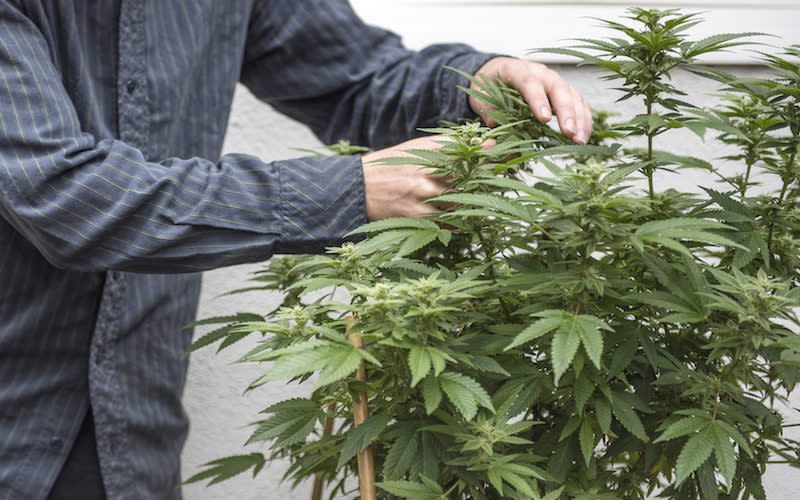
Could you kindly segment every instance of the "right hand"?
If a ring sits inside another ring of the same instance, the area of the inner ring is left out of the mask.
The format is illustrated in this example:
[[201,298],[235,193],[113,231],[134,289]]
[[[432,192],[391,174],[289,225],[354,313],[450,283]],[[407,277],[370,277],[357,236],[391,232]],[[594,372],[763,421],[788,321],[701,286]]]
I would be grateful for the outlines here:
[[[448,181],[446,177],[433,176],[430,168],[421,167],[413,162],[414,157],[405,150],[416,149],[436,150],[441,149],[441,142],[448,140],[446,136],[436,135],[414,139],[391,147],[366,154],[362,159],[366,194],[366,206],[368,218],[372,221],[392,217],[420,217],[442,211],[425,200],[440,195],[448,188]],[[375,162],[383,158],[409,157],[409,163],[401,165],[383,165]]]

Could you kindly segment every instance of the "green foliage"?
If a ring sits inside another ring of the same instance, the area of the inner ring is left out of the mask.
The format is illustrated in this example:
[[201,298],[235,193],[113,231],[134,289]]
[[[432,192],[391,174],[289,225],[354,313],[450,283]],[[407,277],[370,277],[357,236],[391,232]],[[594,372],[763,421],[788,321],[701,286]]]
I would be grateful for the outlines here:
[[[438,198],[453,208],[427,219],[388,219],[359,228],[366,238],[317,256],[275,258],[255,278],[255,288],[283,292],[283,305],[268,313],[207,320],[224,326],[196,341],[196,348],[220,341],[227,346],[251,333],[263,336],[242,361],[263,364],[265,371],[252,386],[278,380],[315,382],[308,398],[283,401],[266,409],[249,442],[259,447],[270,441],[270,459],[287,458],[291,464],[287,476],[295,482],[317,476],[333,484],[334,493],[348,494],[344,479],[356,474],[355,455],[368,445],[374,450],[381,497],[417,499],[643,499],[655,493],[674,499],[765,498],[761,477],[771,460],[800,465],[798,443],[783,435],[783,417],[776,409],[800,380],[800,163],[797,152],[800,141],[800,47],[761,57],[774,73],[768,80],[741,79],[694,66],[696,56],[741,44],[741,35],[719,35],[692,42],[685,33],[699,18],[678,11],[631,10],[632,26],[608,22],[616,37],[606,40],[583,40],[577,49],[557,49],[598,67],[619,84],[623,99],[642,98],[644,113],[620,124],[599,113],[597,133],[586,146],[568,145],[559,134],[535,120],[517,91],[505,84],[473,79],[483,91],[464,90],[493,106],[497,129],[474,123],[448,124],[432,131],[450,136],[440,151],[412,151],[418,162],[452,178],[453,190]],[[714,135],[731,153],[716,163],[654,149],[657,137],[677,127]],[[717,109],[701,109],[684,102],[669,73],[680,66],[719,80],[726,97]],[[654,189],[660,172],[678,168],[711,170],[725,187],[706,186],[702,195]],[[219,481],[249,469],[260,470],[264,457],[258,453],[214,462],[191,480]],[[355,391],[366,391],[371,416],[355,428],[351,411]],[[355,371],[364,362],[368,381],[357,381]],[[348,340],[356,330],[364,344],[358,350]],[[635,187],[641,173],[648,182],[646,194]],[[325,421],[337,423],[331,435],[321,432]],[[629,145],[638,140],[649,143],[645,151]]]

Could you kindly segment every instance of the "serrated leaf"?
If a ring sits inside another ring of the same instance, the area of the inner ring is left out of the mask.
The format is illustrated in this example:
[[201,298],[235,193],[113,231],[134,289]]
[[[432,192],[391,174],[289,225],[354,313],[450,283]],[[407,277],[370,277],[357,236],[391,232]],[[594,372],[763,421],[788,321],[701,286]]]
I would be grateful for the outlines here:
[[676,484],[681,484],[685,480],[705,462],[707,461],[714,449],[714,438],[713,431],[710,426],[702,431],[690,437],[684,445],[676,461]]
[[350,429],[340,451],[339,459],[336,468],[340,469],[361,451],[365,448],[370,445],[372,441],[382,433],[391,419],[390,415],[383,414],[378,415],[373,415],[366,419],[361,425]]
[[441,500],[443,493],[442,487],[435,487],[431,485],[411,481],[398,480],[392,481],[377,482],[377,486],[381,489],[395,496],[408,500]]
[[325,358],[323,366],[315,383],[315,388],[323,387],[336,382],[356,372],[358,368],[362,358],[361,354],[358,349],[347,346],[343,346],[340,348],[330,350]]
[[246,455],[242,455],[232,456],[212,461],[204,465],[207,469],[191,477],[185,481],[186,484],[201,481],[205,479],[211,479],[208,484],[209,486],[231,478],[245,472],[250,469],[253,469],[253,478],[262,470],[266,462],[264,455],[260,453],[251,453]]
[[231,323],[235,323],[251,321],[264,321],[264,317],[262,315],[251,313],[240,312],[233,315],[212,317],[190,323],[187,327],[193,327],[205,325]]
[[576,326],[575,316],[568,320],[560,325],[553,338],[551,349],[551,362],[553,367],[556,386],[561,377],[570,366],[581,342],[581,335]]
[[312,373],[318,369],[325,361],[330,351],[329,349],[318,348],[285,355],[276,360],[272,367],[266,374],[255,381],[250,386],[251,389],[259,386],[270,381],[285,379],[286,380]]
[[431,200],[465,205],[476,206],[494,212],[498,215],[505,215],[520,221],[530,221],[532,218],[531,212],[523,205],[519,202],[509,198],[492,194],[455,193],[453,194],[446,194],[435,197]]
[[214,330],[205,334],[193,342],[190,347],[189,351],[193,352],[203,347],[210,345],[219,340],[227,336],[236,325],[237,324],[232,324]]
[[423,397],[426,413],[430,415],[438,408],[442,401],[443,395],[438,379],[439,378],[428,376],[430,377],[425,378],[423,384]]
[[601,368],[601,360],[604,342],[601,332],[601,325],[606,326],[603,322],[597,318],[590,316],[578,316],[577,326],[578,326],[582,344],[589,358],[598,370]]
[[561,323],[562,319],[559,317],[547,317],[539,320],[530,325],[520,332],[505,349],[506,350],[512,349],[528,342],[544,336],[557,328]]
[[666,429],[654,442],[656,443],[668,441],[694,433],[704,428],[708,425],[709,421],[707,418],[694,416],[690,416],[671,423]]
[[595,439],[594,432],[591,425],[588,420],[584,418],[581,425],[579,433],[579,442],[584,460],[584,461],[588,468],[590,465],[595,445]]
[[646,442],[648,437],[640,418],[634,409],[619,398],[615,397],[612,403],[612,411],[617,420],[630,432],[639,439]]
[[440,374],[439,381],[441,388],[455,408],[459,411],[466,420],[472,420],[475,416],[477,412],[478,406],[482,406],[493,411],[493,408],[490,397],[480,384],[470,377],[462,374],[450,372]]
[[736,471],[737,460],[733,445],[730,438],[724,430],[715,423],[710,426],[714,442],[714,452],[718,468],[722,474],[728,486],[732,484]]
[[599,398],[595,398],[594,403],[595,415],[600,428],[604,434],[608,434],[610,431],[612,416],[611,407],[607,400]]
[[412,253],[426,246],[438,238],[439,234],[438,230],[429,231],[418,231],[409,237],[404,241],[396,253],[395,257],[400,258]]
[[426,347],[420,346],[415,346],[410,349],[408,356],[408,363],[412,376],[411,387],[415,387],[419,382],[421,380],[427,376],[431,369],[431,358]]
[[261,422],[245,444],[276,439],[273,448],[290,446],[304,441],[309,434],[313,431],[317,423],[325,416],[317,402],[305,399],[296,398],[283,401],[275,404],[266,409],[262,413],[271,414],[271,417]]
[[401,433],[397,436],[389,449],[384,462],[383,472],[390,479],[400,479],[409,471],[412,465],[418,458],[420,443],[420,439],[417,431],[414,426],[406,426]]

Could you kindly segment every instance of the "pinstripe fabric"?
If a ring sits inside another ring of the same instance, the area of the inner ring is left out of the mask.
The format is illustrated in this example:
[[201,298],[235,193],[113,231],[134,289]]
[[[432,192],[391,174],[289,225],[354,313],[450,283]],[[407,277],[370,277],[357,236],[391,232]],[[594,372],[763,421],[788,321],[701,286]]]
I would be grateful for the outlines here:
[[87,2],[66,0],[0,0],[0,281],[0,499],[44,499],[60,469],[90,404],[94,412],[100,465],[109,498],[179,498],[179,456],[188,425],[180,401],[186,373],[186,349],[192,332],[180,329],[195,317],[201,270],[265,259],[275,252],[316,252],[365,220],[363,181],[358,157],[267,162],[247,155],[219,155],[236,82],[242,80],[258,97],[308,125],[325,141],[344,138],[379,147],[414,136],[416,128],[468,114],[466,98],[455,91],[460,79],[441,68],[447,64],[474,72],[488,57],[461,45],[436,45],[418,53],[405,50],[396,35],[362,24],[343,0],[111,0]]

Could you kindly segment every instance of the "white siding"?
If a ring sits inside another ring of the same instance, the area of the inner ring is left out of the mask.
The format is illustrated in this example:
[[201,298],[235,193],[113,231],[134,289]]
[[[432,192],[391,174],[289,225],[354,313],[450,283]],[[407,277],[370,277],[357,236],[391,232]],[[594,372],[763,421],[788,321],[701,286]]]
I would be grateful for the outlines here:
[[[764,42],[783,46],[800,42],[800,0],[526,0],[351,0],[353,5],[367,22],[390,28],[401,34],[409,46],[416,48],[435,42],[464,41],[482,50],[522,57],[531,49],[569,45],[568,39],[578,37],[601,37],[608,32],[597,27],[598,22],[590,18],[620,18],[630,6],[680,8],[688,12],[702,12],[706,22],[690,31],[693,36],[702,37],[717,33],[742,32],[761,32],[776,35],[780,39],[762,38]],[[746,63],[752,59],[745,49],[735,49],[730,53],[713,55],[704,60],[714,63]],[[572,62],[564,56],[538,54],[533,57],[537,60],[549,62]]]

